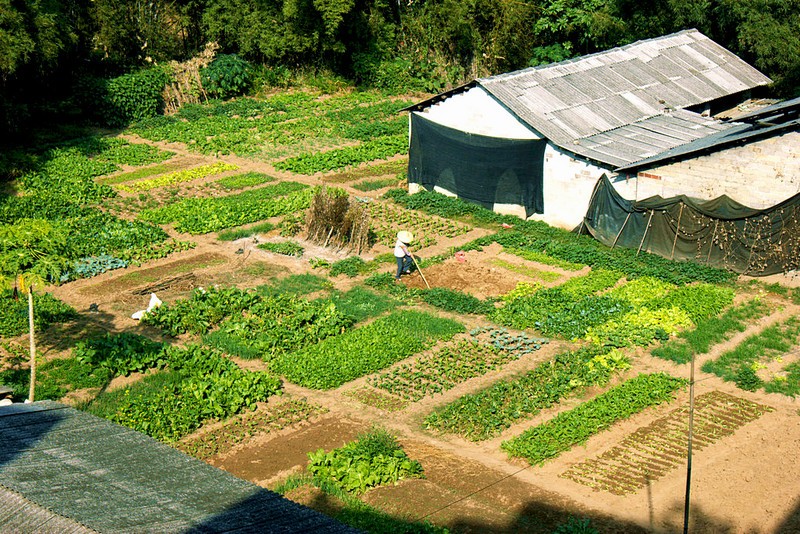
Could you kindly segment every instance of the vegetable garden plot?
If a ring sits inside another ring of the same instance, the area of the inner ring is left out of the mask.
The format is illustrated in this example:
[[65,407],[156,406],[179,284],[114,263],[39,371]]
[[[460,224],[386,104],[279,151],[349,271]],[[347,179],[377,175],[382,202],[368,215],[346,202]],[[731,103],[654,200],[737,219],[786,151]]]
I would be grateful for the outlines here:
[[464,396],[429,415],[425,420],[426,428],[457,434],[472,441],[486,440],[496,436],[517,421],[533,417],[543,409],[548,408],[589,386],[607,384],[613,374],[631,366],[626,356],[608,347],[594,347],[590,346],[573,351],[566,351],[555,356],[552,360],[544,362],[528,373],[518,378],[499,382],[480,392]]
[[504,329],[488,329],[480,328],[470,331],[471,339],[458,341],[444,346],[427,356],[422,357],[411,363],[405,363],[389,371],[383,372],[368,380],[370,385],[408,401],[415,402],[425,397],[446,391],[461,383],[500,368],[505,364],[538,350],[548,340],[530,337],[524,334],[512,335]]
[[[672,470],[685,463],[688,438],[688,416],[689,406],[685,405],[669,414],[638,430],[624,439],[621,444],[594,458],[575,465],[560,475],[583,485],[618,495],[631,494],[645,487],[649,481],[662,477]],[[765,413],[773,411],[771,407],[759,404],[718,391],[713,391],[695,398],[693,438],[693,449],[701,450],[732,434],[742,426],[757,419]]]
[[714,360],[706,361],[702,366],[702,371],[713,373],[726,381],[735,382],[737,386],[745,390],[754,391],[763,387],[767,391],[793,396],[800,394],[800,370],[796,354],[792,354],[790,362],[784,365],[784,358],[790,350],[797,346],[800,339],[800,318],[793,316],[782,323],[770,326],[758,333],[748,337],[735,348],[724,353]]
[[293,383],[316,389],[332,389],[354,379],[383,369],[429,347],[437,341],[449,339],[463,330],[463,326],[455,321],[412,310],[401,310],[380,318],[364,326],[327,339],[298,351],[281,355],[272,362],[271,369]]
[[295,212],[309,207],[314,190],[303,184],[289,181],[266,186],[227,196],[212,198],[192,198],[184,199],[176,203],[158,208],[145,210],[140,213],[139,218],[159,224],[166,224],[174,222],[176,231],[203,234],[267,219],[271,217]]
[[393,247],[399,230],[409,231],[415,236],[416,240],[412,245],[416,248],[424,248],[436,244],[438,238],[451,238],[468,233],[473,228],[465,224],[421,213],[384,202],[370,202],[368,206],[370,215],[372,219],[372,228],[376,233],[379,244],[389,247]]
[[239,166],[223,162],[218,162],[213,164],[203,165],[187,169],[183,169],[154,177],[140,180],[134,182],[117,185],[117,188],[123,191],[134,193],[186,182],[217,175],[228,171],[237,170]]
[[553,458],[577,445],[584,443],[592,436],[610,427],[615,423],[642,411],[647,408],[672,400],[675,392],[686,385],[686,380],[675,378],[665,373],[641,374],[614,387],[596,397],[554,417],[546,422],[527,430],[517,437],[502,443],[501,447],[512,456],[524,458],[533,465],[543,463],[547,460]]

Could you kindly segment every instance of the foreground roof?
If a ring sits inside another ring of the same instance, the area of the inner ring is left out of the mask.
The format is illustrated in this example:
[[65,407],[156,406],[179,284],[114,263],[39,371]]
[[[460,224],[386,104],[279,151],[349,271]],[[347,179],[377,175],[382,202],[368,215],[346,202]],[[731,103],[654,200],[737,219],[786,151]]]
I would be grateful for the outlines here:
[[0,524],[14,526],[16,531],[31,532],[275,532],[346,533],[359,532],[324,515],[186,455],[145,435],[94,416],[51,401],[0,407]]

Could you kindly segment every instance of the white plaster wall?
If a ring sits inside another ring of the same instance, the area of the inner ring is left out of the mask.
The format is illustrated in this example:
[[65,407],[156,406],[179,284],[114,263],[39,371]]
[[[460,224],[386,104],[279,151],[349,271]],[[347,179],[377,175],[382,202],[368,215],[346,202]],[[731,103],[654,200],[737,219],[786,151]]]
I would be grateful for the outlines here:
[[760,209],[772,206],[800,192],[800,132],[790,132],[782,135],[680,162],[652,169],[639,173],[635,199],[641,199],[656,195],[667,197],[683,194],[697,199],[709,200],[724,194],[747,206]]
[[[607,169],[600,168],[583,160],[575,158],[549,142],[545,151],[545,162],[543,186],[544,214],[536,214],[529,218],[543,221],[553,226],[571,230],[580,225],[586,213],[595,186],[599,178],[605,173],[610,179],[615,175]],[[624,181],[618,189],[623,196],[628,198],[629,192]]]
[[424,117],[435,122],[452,128],[485,136],[518,139],[540,139],[541,137],[518,119],[479,86],[451,97],[425,110]]

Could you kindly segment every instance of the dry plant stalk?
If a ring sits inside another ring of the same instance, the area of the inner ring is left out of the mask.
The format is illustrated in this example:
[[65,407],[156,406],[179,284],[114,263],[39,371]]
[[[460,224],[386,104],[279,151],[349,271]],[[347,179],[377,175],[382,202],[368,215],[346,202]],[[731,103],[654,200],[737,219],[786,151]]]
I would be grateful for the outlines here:
[[332,245],[341,248],[347,247],[358,254],[369,248],[370,217],[366,207],[350,199],[346,193],[322,187],[314,196],[306,217],[308,239],[324,246]]
[[165,114],[171,114],[177,112],[184,104],[197,103],[208,100],[208,96],[202,85],[200,71],[211,63],[214,59],[219,46],[215,41],[206,44],[204,50],[198,55],[182,63],[172,61],[168,63],[174,80],[166,86],[162,94],[165,105]]

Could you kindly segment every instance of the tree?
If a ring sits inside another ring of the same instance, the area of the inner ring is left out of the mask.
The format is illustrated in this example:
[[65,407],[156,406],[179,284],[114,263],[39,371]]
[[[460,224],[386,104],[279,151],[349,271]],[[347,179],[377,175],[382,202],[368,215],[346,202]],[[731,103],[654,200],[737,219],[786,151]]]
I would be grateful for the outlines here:
[[66,242],[65,236],[48,222],[44,220],[25,219],[15,224],[0,226],[0,287],[12,288],[27,296],[28,304],[30,350],[30,367],[31,375],[28,401],[34,402],[36,366],[36,355],[34,313],[34,287],[43,287],[48,279],[58,281],[67,261],[61,255]]

